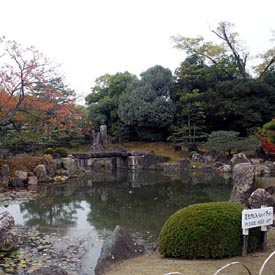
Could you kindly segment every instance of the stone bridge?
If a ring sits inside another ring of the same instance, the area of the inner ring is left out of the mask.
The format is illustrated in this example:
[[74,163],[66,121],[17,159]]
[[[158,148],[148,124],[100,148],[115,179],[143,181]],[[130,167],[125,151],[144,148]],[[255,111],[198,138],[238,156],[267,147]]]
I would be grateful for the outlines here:
[[74,153],[72,154],[74,158],[78,160],[78,165],[83,168],[92,167],[94,163],[95,159],[101,160],[103,161],[104,160],[109,163],[109,167],[110,165],[114,168],[128,168],[128,157],[132,155],[131,154],[127,152],[115,151],[108,151],[104,152],[80,152]]
[[137,154],[132,154],[125,151],[103,151],[101,152],[77,152],[72,154],[77,161],[79,166],[85,169],[89,169],[93,167],[107,167],[111,168],[140,169],[146,169],[153,165],[157,163],[169,161],[169,158],[155,155],[154,153],[141,152]]

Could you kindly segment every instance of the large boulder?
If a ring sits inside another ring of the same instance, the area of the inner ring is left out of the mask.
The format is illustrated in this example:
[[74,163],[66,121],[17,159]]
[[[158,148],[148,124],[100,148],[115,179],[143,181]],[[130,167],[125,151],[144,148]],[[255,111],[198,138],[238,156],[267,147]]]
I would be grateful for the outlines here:
[[45,182],[47,182],[52,179],[48,176],[47,171],[45,167],[45,165],[41,164],[39,165],[38,165],[34,168],[34,172],[37,178],[38,178],[38,182],[40,183]]
[[108,149],[109,144],[107,130],[107,125],[100,125],[100,136],[102,147],[106,149],[107,147]]
[[145,253],[145,249],[143,245],[139,245],[131,238],[129,234],[122,229],[119,225],[117,225],[111,235],[104,243],[101,250],[100,256],[97,262],[95,269],[95,275],[100,275],[105,273],[106,269],[116,262],[134,257],[141,255]]
[[220,162],[216,162],[213,166],[213,169],[219,172],[232,172],[232,165]]
[[274,172],[275,168],[275,163],[272,161],[265,161],[265,163],[264,163],[270,170],[270,171]]
[[272,195],[264,189],[260,188],[256,189],[251,195],[248,200],[250,209],[251,208],[261,208],[261,206],[275,206],[275,201]]
[[30,274],[32,275],[68,275],[67,271],[55,265],[51,265],[49,266],[41,267],[35,270]]
[[75,167],[74,160],[71,158],[66,158],[68,157],[64,158],[61,159],[62,163],[64,169],[67,170],[71,169]]
[[15,177],[16,177],[23,181],[23,182],[27,182],[28,176],[28,172],[24,171],[16,170],[15,173]]
[[95,132],[93,133],[92,134],[92,138],[93,142],[92,143],[91,152],[100,152],[102,148],[101,141],[101,136],[100,132]]
[[217,161],[218,157],[222,156],[221,155],[221,153],[217,151],[213,150],[209,150],[211,151],[206,151],[208,152],[204,153],[203,157],[206,163],[210,162],[214,162]]
[[14,188],[24,188],[26,183],[27,183],[28,177],[28,172],[24,171],[16,170],[15,173],[15,177],[10,180],[9,187]]
[[33,191],[37,189],[38,183],[38,178],[34,175],[32,175],[28,177],[28,190]]
[[203,162],[201,163],[205,162],[205,159],[204,158],[200,153],[194,152],[192,155],[191,160],[194,162]]
[[260,165],[264,163],[264,160],[260,158],[251,158],[250,161],[252,165]]
[[62,163],[63,169],[68,171],[68,176],[71,176],[75,174],[76,172],[76,163],[74,159],[72,158],[63,158],[61,159]]
[[28,186],[37,186],[38,184],[38,178],[34,175],[32,175],[28,177]]
[[237,202],[247,206],[248,204],[248,199],[251,194],[254,190],[255,186],[255,170],[254,166],[250,163],[245,162],[247,163],[240,163],[235,165],[233,169],[233,186],[231,194],[230,201],[235,202]]
[[61,169],[62,167],[62,159],[61,161],[60,157],[56,158],[53,158],[53,162],[54,162],[56,170],[57,169]]
[[10,170],[9,165],[5,164],[3,164],[2,167],[1,171],[2,177],[2,182],[5,188],[6,187],[9,185],[10,177]]
[[9,212],[5,211],[5,212],[0,213],[0,251],[10,251],[18,246],[18,234],[15,228],[15,223],[14,219]]
[[150,168],[150,167],[159,163],[162,163],[167,162],[171,159],[170,158],[165,156],[157,155],[153,153],[147,153],[145,154],[144,155],[144,169]]
[[53,176],[55,175],[56,169],[55,161],[54,161],[52,156],[49,154],[43,156],[43,160],[42,161],[48,174],[48,175]]
[[261,165],[256,164],[254,166],[255,168],[255,172],[257,176],[269,175],[271,173],[271,169],[266,165],[265,164],[261,164]]
[[12,188],[24,188],[25,186],[24,182],[19,178],[18,177],[14,177],[14,178],[10,180],[9,187]]
[[237,165],[235,164],[244,163],[250,163],[249,159],[248,159],[244,153],[237,153],[239,154],[234,154],[231,160],[230,160],[233,166]]

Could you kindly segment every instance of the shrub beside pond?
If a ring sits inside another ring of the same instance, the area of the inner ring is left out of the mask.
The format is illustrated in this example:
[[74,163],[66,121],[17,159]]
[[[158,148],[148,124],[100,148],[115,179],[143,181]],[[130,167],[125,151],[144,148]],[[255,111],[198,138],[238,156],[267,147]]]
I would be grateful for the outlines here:
[[[220,258],[232,256],[241,255],[242,247],[242,236],[241,219],[243,207],[241,204],[226,202],[214,202],[210,203],[203,203],[191,205],[178,211],[170,216],[162,228],[160,233],[159,244],[159,251],[163,256],[190,259],[197,258]],[[259,248],[260,244],[260,233],[258,229],[250,230],[249,241],[249,251],[252,252]]]
[[58,154],[62,157],[67,157],[68,155],[68,151],[64,148],[58,148],[54,149],[52,148],[47,148],[44,152],[44,154],[50,154],[52,155],[56,153],[57,154]]
[[68,151],[64,148],[56,148],[55,150],[55,154],[56,153],[60,154],[61,157],[67,157],[68,155]]
[[51,155],[55,153],[55,150],[52,148],[47,148],[44,152],[44,154],[50,154]]

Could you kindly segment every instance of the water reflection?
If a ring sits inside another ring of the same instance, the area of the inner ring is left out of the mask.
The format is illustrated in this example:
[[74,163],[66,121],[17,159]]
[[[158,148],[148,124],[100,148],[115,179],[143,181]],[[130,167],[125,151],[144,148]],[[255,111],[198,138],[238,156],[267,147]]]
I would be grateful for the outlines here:
[[179,177],[162,172],[148,171],[135,172],[122,170],[114,173],[108,173],[92,175],[76,180],[72,180],[65,185],[57,185],[49,187],[45,195],[39,199],[19,204],[20,211],[14,211],[14,205],[8,209],[23,226],[35,228],[44,232],[61,229],[66,233],[76,230],[86,230],[92,227],[98,232],[99,236],[103,238],[111,232],[118,223],[132,234],[136,234],[146,241],[156,238],[162,225],[169,215],[181,208],[194,203],[214,201],[228,201],[231,190],[230,180],[226,180],[221,176],[212,173],[192,175],[184,174]]

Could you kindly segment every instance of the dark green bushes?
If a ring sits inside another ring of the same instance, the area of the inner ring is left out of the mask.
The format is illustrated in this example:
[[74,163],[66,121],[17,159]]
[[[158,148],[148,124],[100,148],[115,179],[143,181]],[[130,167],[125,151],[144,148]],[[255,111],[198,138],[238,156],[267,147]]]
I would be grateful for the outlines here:
[[60,148],[52,149],[54,148],[49,148],[45,150],[44,154],[49,154],[53,155],[54,154],[58,154],[62,157],[67,157],[68,155],[68,151],[64,148]]
[[[242,246],[241,214],[243,209],[242,205],[236,203],[226,202],[215,202],[211,203],[204,203],[191,205],[176,212],[169,218],[161,229],[159,241],[159,250],[160,254],[170,257],[186,258],[190,259],[195,258],[220,258],[239,255],[241,254]],[[249,251],[253,251],[260,247],[260,236],[254,233],[250,229]]]
[[64,148],[56,148],[55,151],[55,153],[60,154],[61,157],[67,157],[68,155],[68,151]]
[[54,154],[55,150],[52,148],[47,148],[44,152],[44,154],[50,154],[50,155]]

